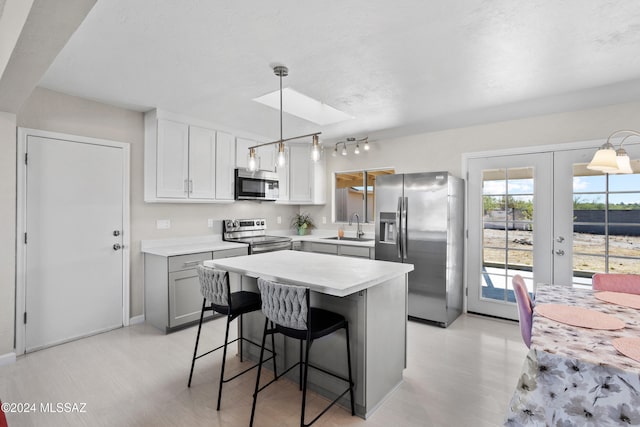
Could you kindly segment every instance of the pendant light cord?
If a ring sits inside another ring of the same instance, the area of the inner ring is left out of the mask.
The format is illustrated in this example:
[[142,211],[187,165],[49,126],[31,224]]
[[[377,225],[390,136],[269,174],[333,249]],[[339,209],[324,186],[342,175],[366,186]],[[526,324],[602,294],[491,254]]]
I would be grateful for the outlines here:
[[282,78],[282,72],[279,73],[280,85],[280,141],[284,140],[283,139],[283,99]]

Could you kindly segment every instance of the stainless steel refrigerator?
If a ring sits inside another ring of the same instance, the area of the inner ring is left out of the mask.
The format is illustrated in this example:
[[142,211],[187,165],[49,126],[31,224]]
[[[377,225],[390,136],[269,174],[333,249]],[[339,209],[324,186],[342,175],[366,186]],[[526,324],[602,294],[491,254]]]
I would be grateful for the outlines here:
[[409,318],[431,321],[445,327],[452,323],[461,313],[463,304],[464,206],[464,181],[445,172],[420,173],[387,175],[378,176],[375,183],[375,216],[376,220],[375,239],[375,257],[379,260],[408,263],[413,264],[415,269],[408,275],[408,308]]

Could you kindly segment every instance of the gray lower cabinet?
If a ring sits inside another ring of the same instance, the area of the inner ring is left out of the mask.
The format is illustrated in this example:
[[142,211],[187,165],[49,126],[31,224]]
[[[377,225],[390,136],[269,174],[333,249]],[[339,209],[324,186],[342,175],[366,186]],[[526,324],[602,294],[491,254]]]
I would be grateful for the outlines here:
[[305,241],[301,242],[295,242],[300,244],[296,250],[300,250],[308,252],[323,253],[344,256],[357,257],[364,258],[375,259],[374,252],[375,248],[362,246],[348,245],[333,243],[322,243],[310,241]]
[[[206,260],[216,259],[236,256],[247,255],[247,248],[237,248],[224,250],[167,257],[145,253],[145,321],[167,332],[199,322],[203,298],[200,292],[200,286],[197,271],[197,266]],[[239,279],[231,274],[231,281]],[[213,313],[207,312],[206,318],[211,317]]]

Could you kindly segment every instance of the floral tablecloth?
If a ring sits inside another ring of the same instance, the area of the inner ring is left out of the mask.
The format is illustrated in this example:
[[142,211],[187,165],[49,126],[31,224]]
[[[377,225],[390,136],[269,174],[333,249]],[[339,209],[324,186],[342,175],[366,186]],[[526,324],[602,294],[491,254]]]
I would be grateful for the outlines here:
[[626,323],[625,329],[610,331],[586,329],[562,324],[534,313],[531,346],[509,408],[505,426],[556,426],[560,427],[579,426],[619,426],[640,425],[640,363],[617,352],[611,343],[612,339],[624,337],[640,337],[640,311],[635,309],[609,303],[596,299],[592,290],[588,290],[556,285],[537,285],[535,304],[551,303],[571,305],[592,309],[618,317]]

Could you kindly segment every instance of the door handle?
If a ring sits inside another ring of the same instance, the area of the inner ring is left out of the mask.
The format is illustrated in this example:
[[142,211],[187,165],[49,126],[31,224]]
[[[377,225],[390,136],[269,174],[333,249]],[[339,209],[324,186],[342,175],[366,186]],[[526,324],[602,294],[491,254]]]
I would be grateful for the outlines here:
[[113,236],[117,237],[118,236],[120,235],[120,230],[114,230],[113,232]]
[[560,243],[564,242],[565,238],[562,236],[558,236],[556,239],[557,242]]
[[122,249],[122,246],[119,244],[117,243],[113,245],[113,250],[116,251]]
[[556,250],[555,253],[560,256],[563,256],[565,253],[565,251],[560,249],[558,250]]
[[398,197],[398,204],[396,214],[396,243],[398,258],[402,259],[402,249],[401,245],[402,237],[402,221],[401,217],[402,205],[402,197]]
[[406,261],[408,254],[408,235],[407,237],[408,231],[408,198],[404,196],[402,206],[402,213],[403,217],[402,220],[403,230],[402,235],[403,243],[402,241],[403,251],[403,257]]

